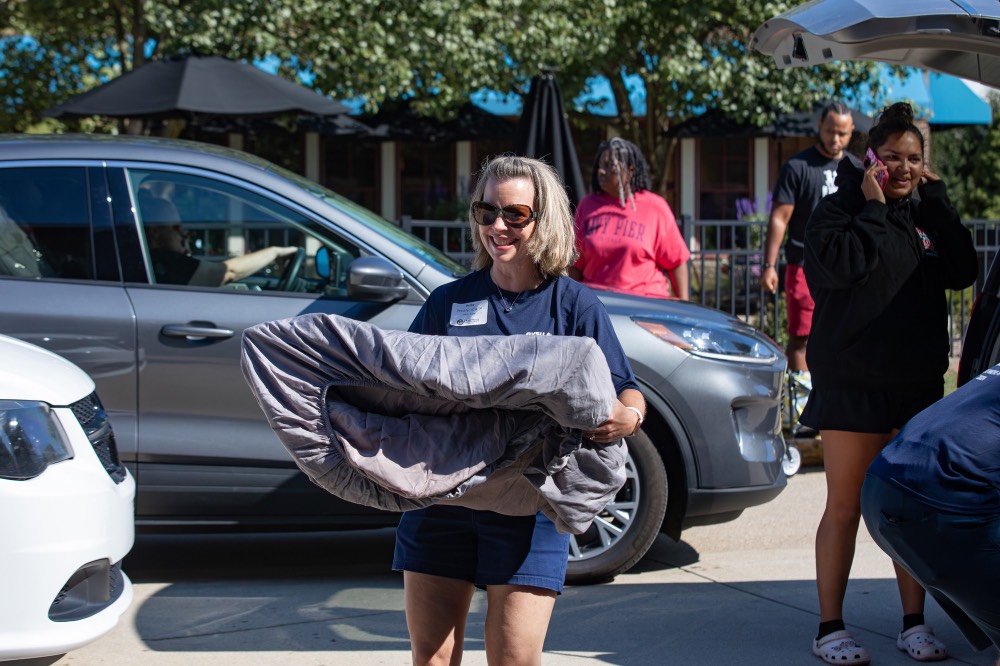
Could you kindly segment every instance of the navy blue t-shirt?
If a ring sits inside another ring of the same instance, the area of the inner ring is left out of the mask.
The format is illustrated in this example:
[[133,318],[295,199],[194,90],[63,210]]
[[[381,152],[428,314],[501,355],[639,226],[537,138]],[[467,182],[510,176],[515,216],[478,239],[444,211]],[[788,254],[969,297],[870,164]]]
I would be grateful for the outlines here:
[[[491,277],[488,268],[472,273],[456,281],[435,289],[410,326],[410,332],[434,335],[464,336],[493,335],[550,335],[585,336],[593,338],[605,354],[617,394],[628,388],[639,389],[627,358],[616,335],[604,305],[589,288],[567,277],[547,279],[538,288],[518,294],[507,292],[501,294]],[[511,311],[506,313],[504,298]]]
[[1000,513],[1000,365],[995,365],[913,417],[871,464],[867,472],[913,495],[940,511],[968,515],[995,515]]

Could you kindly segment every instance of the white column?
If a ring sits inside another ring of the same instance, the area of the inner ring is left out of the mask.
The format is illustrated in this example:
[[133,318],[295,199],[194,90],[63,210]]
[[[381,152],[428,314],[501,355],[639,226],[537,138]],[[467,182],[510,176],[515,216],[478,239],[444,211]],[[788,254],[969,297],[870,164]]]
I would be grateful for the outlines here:
[[397,216],[397,204],[396,197],[398,176],[396,162],[396,142],[386,141],[381,144],[381,212],[382,216],[390,220],[395,220]]
[[697,200],[697,175],[696,138],[687,137],[680,140],[680,171],[678,175],[680,183],[679,193],[680,201],[680,214],[689,216],[692,220],[696,218]]
[[304,176],[316,182],[320,182],[321,175],[320,170],[320,138],[318,132],[307,132],[305,136],[305,162],[304,167],[305,171]]
[[306,257],[314,257],[322,244],[319,239],[311,235],[306,235],[305,240]]
[[470,190],[469,186],[472,178],[472,145],[470,141],[457,141],[455,145],[456,157],[456,179],[455,190],[456,198],[460,199],[470,194]]
[[761,213],[764,211],[770,190],[769,177],[769,170],[770,140],[766,137],[755,137],[753,143],[753,194]]
[[230,230],[227,233],[226,245],[228,257],[237,257],[242,256],[247,253],[245,238],[240,231]]

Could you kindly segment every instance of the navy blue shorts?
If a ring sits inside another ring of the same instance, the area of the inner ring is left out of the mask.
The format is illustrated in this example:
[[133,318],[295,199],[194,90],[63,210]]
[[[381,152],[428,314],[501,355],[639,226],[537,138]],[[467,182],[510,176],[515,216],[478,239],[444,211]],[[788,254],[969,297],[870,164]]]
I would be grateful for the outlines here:
[[888,390],[837,389],[812,389],[798,422],[817,430],[837,430],[853,432],[886,434],[901,427],[915,415],[943,397],[943,380]]
[[569,535],[559,533],[553,523],[541,513],[530,516],[510,516],[460,507],[435,505],[427,508],[404,513],[397,528],[392,569],[466,580],[479,587],[494,585],[521,585],[562,592],[568,561]]

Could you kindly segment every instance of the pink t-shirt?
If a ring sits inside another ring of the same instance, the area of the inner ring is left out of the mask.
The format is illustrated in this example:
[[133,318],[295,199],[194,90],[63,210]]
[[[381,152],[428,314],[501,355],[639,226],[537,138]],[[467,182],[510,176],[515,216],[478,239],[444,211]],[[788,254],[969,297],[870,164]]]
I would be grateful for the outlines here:
[[578,206],[575,217],[577,241],[580,257],[575,265],[582,273],[582,282],[589,286],[650,297],[673,298],[668,278],[663,271],[673,269],[687,261],[690,256],[670,207],[662,197],[650,191],[642,191],[635,194],[635,210],[630,199],[623,208],[618,198],[602,193],[591,194],[585,197]]

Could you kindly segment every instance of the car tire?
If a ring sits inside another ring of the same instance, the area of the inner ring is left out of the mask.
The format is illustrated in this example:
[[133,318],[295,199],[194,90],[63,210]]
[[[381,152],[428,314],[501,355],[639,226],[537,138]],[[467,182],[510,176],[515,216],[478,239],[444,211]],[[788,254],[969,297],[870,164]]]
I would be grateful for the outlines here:
[[626,439],[629,454],[626,461],[626,481],[623,487],[583,534],[572,535],[566,582],[572,584],[582,584],[604,582],[629,569],[639,561],[652,545],[660,531],[667,508],[668,489],[666,470],[661,456],[646,433],[641,429],[635,436]]

